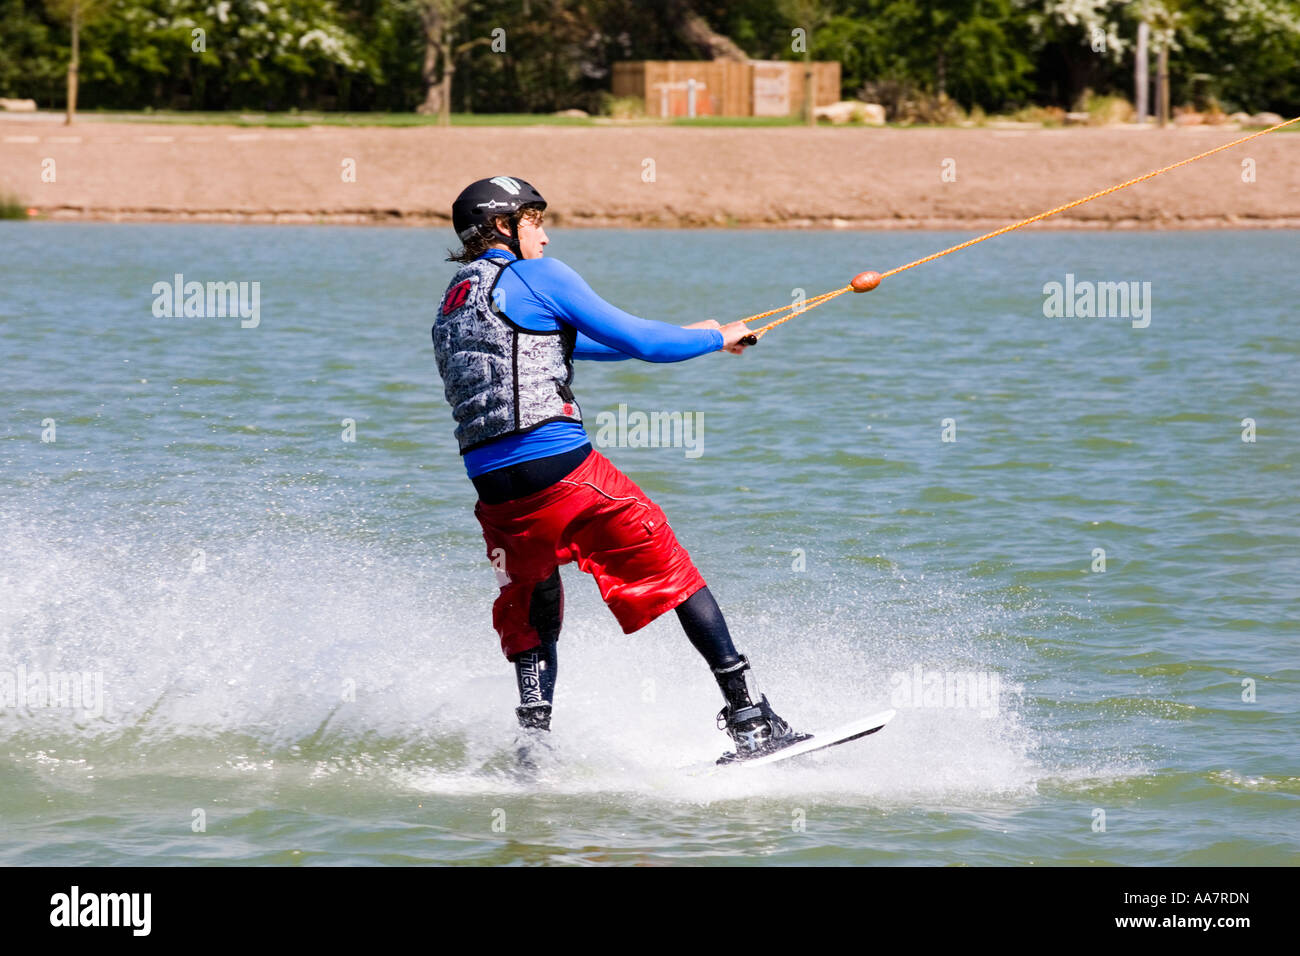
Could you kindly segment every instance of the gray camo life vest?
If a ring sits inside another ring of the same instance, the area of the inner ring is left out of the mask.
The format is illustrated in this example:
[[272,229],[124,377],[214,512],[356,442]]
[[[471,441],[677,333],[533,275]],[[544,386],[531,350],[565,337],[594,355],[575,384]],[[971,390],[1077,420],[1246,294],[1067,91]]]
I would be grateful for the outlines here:
[[464,265],[453,278],[441,302],[432,332],[437,364],[457,427],[455,431],[461,454],[505,436],[523,433],[551,421],[581,421],[581,410],[570,389],[573,376],[572,354],[577,332],[568,324],[553,332],[537,332],[517,326],[493,302],[492,293],[508,261],[497,258],[481,258]]

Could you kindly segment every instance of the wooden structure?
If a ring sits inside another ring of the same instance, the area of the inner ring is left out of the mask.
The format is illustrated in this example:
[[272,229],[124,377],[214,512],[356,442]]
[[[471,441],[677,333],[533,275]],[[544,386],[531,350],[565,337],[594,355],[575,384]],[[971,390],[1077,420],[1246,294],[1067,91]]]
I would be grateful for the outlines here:
[[805,68],[813,70],[814,106],[829,105],[840,100],[840,66],[839,62],[765,61],[715,61],[628,61],[614,64],[612,92],[615,97],[638,97],[644,101],[647,116],[663,118],[686,116],[797,116],[803,108]]

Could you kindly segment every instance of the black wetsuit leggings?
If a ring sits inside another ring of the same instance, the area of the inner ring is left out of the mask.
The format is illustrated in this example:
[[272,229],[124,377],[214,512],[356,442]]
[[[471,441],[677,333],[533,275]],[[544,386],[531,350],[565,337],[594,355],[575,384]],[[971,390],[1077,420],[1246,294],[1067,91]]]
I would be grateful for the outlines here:
[[[553,701],[557,662],[555,647],[559,634],[560,581],[558,567],[551,577],[537,585],[532,599],[530,617],[542,640],[541,647],[514,656],[521,697],[526,702]],[[488,472],[472,479],[481,500],[489,505],[527,496],[550,486],[578,467],[593,450],[589,443],[572,451],[525,462]],[[675,609],[689,641],[715,671],[729,667],[740,661],[720,608],[706,585]]]

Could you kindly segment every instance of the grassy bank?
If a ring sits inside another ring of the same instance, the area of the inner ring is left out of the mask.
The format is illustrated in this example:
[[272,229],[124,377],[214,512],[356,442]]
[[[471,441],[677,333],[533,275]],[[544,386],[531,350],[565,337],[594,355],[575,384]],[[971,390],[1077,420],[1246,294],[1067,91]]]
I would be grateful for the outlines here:
[[[77,122],[133,122],[155,124],[201,125],[265,128],[300,128],[312,126],[391,128],[431,127],[439,125],[439,117],[409,113],[275,112],[220,111],[216,112],[156,111],[92,111],[78,112]],[[548,114],[452,114],[451,125],[459,127],[502,127],[539,126],[574,127],[614,126],[623,127],[662,127],[765,128],[801,126],[801,117],[734,117],[726,116],[664,119],[597,116],[560,116]],[[1023,128],[1059,128],[1062,124],[1054,119],[1040,119],[1036,117],[983,115],[950,123],[911,122],[887,124],[889,128],[924,129],[955,129],[996,128],[1013,123]],[[62,112],[43,111],[38,115],[43,119],[62,118]],[[1299,125],[1279,131],[1300,133]],[[862,125],[849,123],[844,128],[862,129]],[[11,114],[15,120],[34,114]],[[1248,125],[1240,128],[1248,130],[1262,128]],[[831,125],[821,120],[818,125],[823,127]],[[11,115],[0,112],[0,120]]]
[[[209,112],[160,111],[81,111],[76,120],[87,122],[135,122],[161,124],[209,125],[286,128],[316,126],[399,128],[437,126],[440,118],[410,113],[256,112],[239,111]],[[684,125],[688,126],[751,127],[791,126],[802,122],[798,117],[704,117],[663,120],[650,118],[620,119],[597,116],[561,116],[546,114],[451,114],[451,125],[466,127],[646,125],[651,126]]]

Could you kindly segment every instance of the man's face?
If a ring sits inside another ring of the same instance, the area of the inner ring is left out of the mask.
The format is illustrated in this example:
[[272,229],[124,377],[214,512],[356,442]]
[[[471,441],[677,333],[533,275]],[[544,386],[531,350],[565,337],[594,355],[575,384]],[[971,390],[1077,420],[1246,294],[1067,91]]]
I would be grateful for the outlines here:
[[[525,259],[541,258],[544,253],[544,247],[550,242],[545,232],[541,216],[534,213],[520,218],[518,226],[518,237],[520,248],[520,258]],[[503,234],[509,236],[509,222],[503,218],[497,218],[497,228]]]

